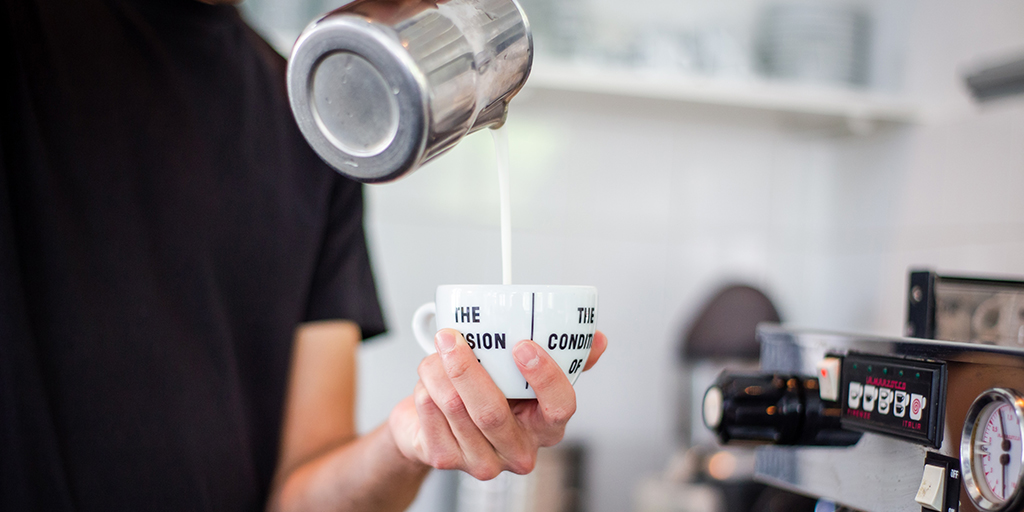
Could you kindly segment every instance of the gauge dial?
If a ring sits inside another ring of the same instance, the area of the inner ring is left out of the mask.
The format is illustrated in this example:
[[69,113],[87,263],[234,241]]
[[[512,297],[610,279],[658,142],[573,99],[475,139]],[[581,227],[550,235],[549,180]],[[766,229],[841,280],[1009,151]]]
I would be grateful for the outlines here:
[[1020,499],[1019,488],[1024,477],[1024,445],[1021,440],[1024,435],[1024,400],[1016,392],[1000,388],[996,388],[985,392],[975,400],[968,414],[961,441],[961,464],[964,471],[964,483],[972,500],[983,511],[1003,511],[1011,509]]
[[1020,472],[1022,451],[1020,429],[1021,426],[1010,403],[992,402],[979,415],[978,424],[981,428],[981,435],[975,435],[973,447],[978,466],[983,473],[983,491],[994,501],[1007,501],[1017,489],[1017,482],[1011,477],[1016,477]]

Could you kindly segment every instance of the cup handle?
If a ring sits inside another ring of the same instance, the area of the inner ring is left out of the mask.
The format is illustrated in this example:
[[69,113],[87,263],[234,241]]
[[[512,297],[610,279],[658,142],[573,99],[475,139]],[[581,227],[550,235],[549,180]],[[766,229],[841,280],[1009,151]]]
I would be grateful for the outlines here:
[[432,354],[436,352],[434,341],[434,332],[429,328],[436,315],[435,302],[428,302],[419,307],[415,312],[412,319],[412,329],[417,342],[428,354]]

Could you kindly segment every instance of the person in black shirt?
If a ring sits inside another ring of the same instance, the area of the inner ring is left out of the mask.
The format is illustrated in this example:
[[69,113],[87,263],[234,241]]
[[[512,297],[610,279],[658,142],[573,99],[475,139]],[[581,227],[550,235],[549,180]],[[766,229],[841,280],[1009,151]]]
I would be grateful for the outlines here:
[[[0,260],[0,510],[397,510],[409,505],[430,466],[462,469],[484,479],[504,470],[530,471],[538,447],[558,442],[576,403],[571,387],[553,362],[530,341],[516,347],[521,369],[541,399],[510,404],[501,397],[456,331],[438,333],[439,353],[424,360],[415,393],[397,406],[386,425],[357,437],[354,423],[355,355],[359,341],[385,331],[362,230],[362,187],[333,172],[307,147],[290,115],[284,87],[284,61],[243,23],[234,7],[205,5],[193,0],[77,0],[72,2],[5,0],[0,13]],[[590,365],[607,343],[598,335]]]

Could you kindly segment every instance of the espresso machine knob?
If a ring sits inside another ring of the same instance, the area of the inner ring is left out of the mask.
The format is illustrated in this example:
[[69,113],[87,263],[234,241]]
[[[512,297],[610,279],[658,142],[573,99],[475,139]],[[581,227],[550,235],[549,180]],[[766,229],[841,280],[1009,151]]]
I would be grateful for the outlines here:
[[818,390],[818,382],[814,378],[790,375],[738,374],[723,372],[705,394],[703,404],[703,417],[705,425],[715,433],[722,444],[743,441],[767,444],[792,445],[847,446],[854,444],[859,440],[861,433],[843,430],[840,425],[840,408],[839,403],[821,400]]

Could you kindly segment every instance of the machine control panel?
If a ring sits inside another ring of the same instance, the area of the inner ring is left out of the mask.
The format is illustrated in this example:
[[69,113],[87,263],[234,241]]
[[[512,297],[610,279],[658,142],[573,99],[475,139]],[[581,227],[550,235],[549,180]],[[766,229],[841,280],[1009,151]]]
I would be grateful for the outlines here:
[[846,429],[883,433],[937,448],[942,444],[946,372],[944,363],[850,353],[843,358],[841,375],[842,411],[841,424]]

